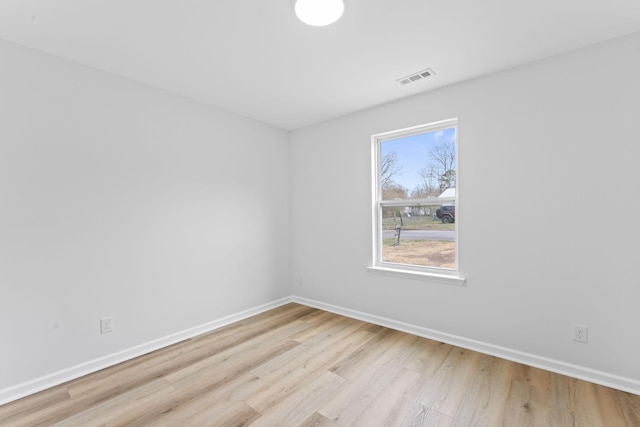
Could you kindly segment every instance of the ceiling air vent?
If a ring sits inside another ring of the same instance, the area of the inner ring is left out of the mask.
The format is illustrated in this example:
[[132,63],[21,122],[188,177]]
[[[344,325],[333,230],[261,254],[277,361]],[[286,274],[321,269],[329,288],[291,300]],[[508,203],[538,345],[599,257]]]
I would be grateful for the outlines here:
[[402,78],[395,80],[398,82],[402,85],[405,85],[431,76],[435,74],[433,70],[429,68],[426,69]]

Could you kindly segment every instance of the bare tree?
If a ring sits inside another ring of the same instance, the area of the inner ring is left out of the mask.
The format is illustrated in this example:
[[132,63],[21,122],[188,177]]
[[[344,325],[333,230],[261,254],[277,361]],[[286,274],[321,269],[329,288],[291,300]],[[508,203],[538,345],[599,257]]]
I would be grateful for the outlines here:
[[423,184],[424,185],[419,185],[415,186],[413,190],[411,191],[410,196],[413,199],[418,199],[427,198],[433,196],[435,196],[434,192],[427,186]]
[[381,162],[380,179],[381,183],[382,197],[384,200],[399,199],[399,198],[403,199],[407,197],[408,190],[396,182],[393,178],[402,173],[402,166],[400,165],[397,153],[392,151],[388,153],[383,157]]
[[400,185],[393,182],[382,188],[382,200],[406,199],[408,193],[407,189]]
[[[430,193],[429,195],[437,196],[443,191],[448,188],[452,188],[456,186],[455,153],[455,146],[452,141],[445,141],[435,146],[430,153],[430,159],[425,168],[421,169],[419,174],[423,179],[423,193]],[[432,194],[437,192],[439,194]]]
[[392,151],[386,154],[382,159],[380,167],[380,180],[382,189],[394,187],[399,185],[392,179],[397,175],[399,175],[402,171],[402,167],[399,163],[399,161],[397,153]]

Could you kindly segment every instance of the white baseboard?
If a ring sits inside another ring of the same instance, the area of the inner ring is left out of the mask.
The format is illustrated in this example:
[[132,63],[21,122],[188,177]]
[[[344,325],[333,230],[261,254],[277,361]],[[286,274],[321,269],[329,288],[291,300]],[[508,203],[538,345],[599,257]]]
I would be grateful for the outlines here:
[[287,297],[263,305],[252,308],[191,328],[115,353],[86,362],[63,370],[4,389],[0,389],[0,405],[7,403],[80,377],[117,364],[202,334],[261,313],[293,301],[292,297]]
[[4,404],[100,370],[219,328],[291,302],[294,302],[397,330],[517,362],[635,394],[640,396],[640,381],[635,380],[535,355],[418,326],[301,297],[291,296],[234,314],[112,354],[77,365],[33,380],[0,390],[0,405]]
[[635,394],[640,396],[640,381],[548,358],[466,338],[378,316],[305,298],[293,296],[293,301],[297,303],[331,312],[415,335],[427,338],[512,361],[579,379]]

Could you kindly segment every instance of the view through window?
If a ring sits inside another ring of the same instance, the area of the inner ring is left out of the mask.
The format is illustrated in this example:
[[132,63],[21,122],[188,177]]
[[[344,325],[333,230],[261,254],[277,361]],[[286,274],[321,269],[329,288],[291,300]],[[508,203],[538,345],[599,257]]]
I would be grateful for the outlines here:
[[423,270],[457,271],[456,241],[457,133],[457,120],[449,120],[373,136],[375,178],[374,187],[375,206],[374,211],[374,265]]

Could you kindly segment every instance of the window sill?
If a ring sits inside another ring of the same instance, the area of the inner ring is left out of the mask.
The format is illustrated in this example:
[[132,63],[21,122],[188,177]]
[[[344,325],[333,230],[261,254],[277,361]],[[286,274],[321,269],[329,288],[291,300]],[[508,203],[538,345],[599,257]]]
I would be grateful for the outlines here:
[[466,282],[466,278],[455,274],[441,274],[432,272],[416,271],[375,266],[377,267],[367,267],[367,270],[371,273],[389,276],[406,278],[431,282],[450,285],[465,286]]

